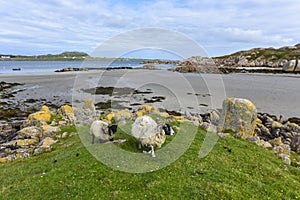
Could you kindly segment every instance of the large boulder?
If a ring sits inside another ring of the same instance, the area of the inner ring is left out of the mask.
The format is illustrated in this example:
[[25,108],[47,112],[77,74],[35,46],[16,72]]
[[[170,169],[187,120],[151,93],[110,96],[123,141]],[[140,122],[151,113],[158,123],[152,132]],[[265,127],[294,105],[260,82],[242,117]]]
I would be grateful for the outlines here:
[[76,119],[74,114],[73,111],[72,107],[68,105],[63,105],[65,106],[61,106],[58,110],[58,114],[62,115],[63,119],[64,120],[68,122],[70,124],[75,124]]
[[219,126],[219,130],[223,132],[224,131],[233,131],[233,132],[241,134],[242,137],[249,137],[253,136],[255,128],[257,116],[257,111],[255,105],[250,101],[246,99],[236,98],[227,98],[223,103],[223,109],[221,115]]
[[291,142],[291,149],[296,152],[299,153],[300,153],[300,135],[295,135],[297,136],[294,136]]
[[295,71],[299,72],[300,70],[300,64],[299,60],[291,60],[286,63],[285,64],[283,67],[283,71],[290,72],[297,72]]
[[28,119],[24,121],[23,127],[32,126],[41,125],[39,124],[47,123],[51,122],[51,117],[52,113],[47,106],[42,106],[41,110],[37,112],[33,113],[28,116]]

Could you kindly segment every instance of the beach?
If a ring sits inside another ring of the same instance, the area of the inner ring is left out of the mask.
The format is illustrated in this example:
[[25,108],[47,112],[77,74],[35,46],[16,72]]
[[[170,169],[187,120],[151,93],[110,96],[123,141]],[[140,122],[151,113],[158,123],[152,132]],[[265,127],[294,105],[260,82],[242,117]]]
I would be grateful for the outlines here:
[[[256,105],[258,112],[284,116],[285,117],[299,117],[300,109],[299,104],[300,94],[299,75],[248,74],[212,74],[180,73],[163,70],[95,70],[84,72],[46,73],[20,74],[0,74],[0,81],[11,83],[20,83],[24,85],[16,86],[17,91],[9,101],[25,106],[30,106],[30,104],[21,104],[30,98],[35,103],[51,103],[58,106],[65,104],[75,105],[88,98],[92,98],[96,104],[100,102],[114,102],[127,108],[133,107],[142,104],[148,104],[155,105],[163,109],[181,112],[202,113],[221,108],[223,100],[227,97],[235,97],[248,99]],[[117,88],[124,93],[120,95],[110,95],[98,93],[96,94],[91,91],[98,91],[96,87],[103,87],[100,89],[107,89],[108,87]],[[87,89],[93,89],[88,92]]]

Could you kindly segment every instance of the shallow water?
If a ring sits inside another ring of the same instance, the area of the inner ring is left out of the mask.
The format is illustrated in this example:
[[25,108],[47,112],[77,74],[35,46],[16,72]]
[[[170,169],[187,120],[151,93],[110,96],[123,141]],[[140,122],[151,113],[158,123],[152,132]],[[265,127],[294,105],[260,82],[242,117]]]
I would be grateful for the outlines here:
[[[40,73],[53,72],[60,69],[67,68],[105,68],[109,67],[113,68],[120,67],[132,67],[134,68],[139,67],[144,65],[140,64],[141,60],[119,61],[104,60],[102,61],[0,61],[0,74],[15,74],[36,73]],[[157,67],[162,68],[169,68],[173,66],[169,65],[160,65]],[[20,68],[21,70],[14,70],[12,69],[17,69]]]

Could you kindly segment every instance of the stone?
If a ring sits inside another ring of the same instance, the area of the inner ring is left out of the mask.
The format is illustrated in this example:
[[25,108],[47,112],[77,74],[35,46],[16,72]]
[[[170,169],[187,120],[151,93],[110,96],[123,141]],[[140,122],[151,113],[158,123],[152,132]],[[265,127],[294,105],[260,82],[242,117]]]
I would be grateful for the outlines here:
[[69,124],[75,124],[76,119],[74,114],[73,111],[72,107],[68,105],[63,105],[65,106],[61,106],[58,110],[58,114],[60,114],[66,119],[71,123]]
[[299,60],[292,60],[288,61],[288,62],[284,64],[283,69],[283,71],[290,72],[295,72],[293,71],[297,72],[300,71],[300,64]]
[[246,138],[254,135],[255,126],[256,126],[257,111],[255,105],[250,101],[246,99],[236,98],[227,98],[223,103],[223,107],[219,125],[219,129],[221,132],[225,132],[228,130],[230,130],[234,132],[240,132],[242,136]]
[[281,138],[282,137],[277,137],[279,138],[276,138],[270,141],[270,142],[272,145],[273,146],[279,146],[283,145]]
[[291,146],[290,144],[291,147],[291,150],[295,152],[300,153],[300,135],[295,135],[297,136],[294,136],[291,142]]
[[131,120],[133,118],[133,114],[128,110],[126,109],[124,110],[118,111],[118,112],[114,114],[113,119],[117,122],[124,120]]
[[43,135],[46,136],[54,136],[62,131],[61,130],[60,128],[56,126],[52,126],[45,124],[44,123],[41,127],[43,131]]
[[261,141],[260,146],[262,146],[264,148],[272,148],[272,146],[269,142],[262,140]]
[[7,157],[2,157],[4,158],[0,158],[0,163],[5,163],[9,160],[8,159]]
[[26,127],[17,132],[18,136],[18,138],[38,138],[42,137],[42,129],[36,126],[29,126],[31,127]]
[[291,161],[289,155],[287,155],[282,153],[278,155],[282,160],[283,162],[289,165],[291,165]]
[[220,132],[216,134],[221,138],[225,138],[230,136],[230,134],[228,133],[224,133]]
[[260,138],[257,136],[250,136],[252,137],[248,137],[247,140],[253,143],[259,144],[260,142]]
[[38,148],[34,149],[34,151],[33,155],[37,155],[44,152],[48,152],[52,150],[52,145],[57,142],[53,139],[49,137],[46,137],[40,144],[40,146]]
[[41,110],[37,112],[33,113],[28,116],[28,118],[27,122],[31,123],[32,122],[45,122],[47,123],[51,121],[51,115],[52,113],[50,112],[48,107],[47,106],[43,106]]
[[217,111],[215,110],[211,112],[210,115],[210,121],[213,125],[218,126],[220,119],[220,113]]
[[287,122],[284,126],[284,128],[287,130],[285,131],[292,132],[300,133],[300,126],[295,123],[293,123]]

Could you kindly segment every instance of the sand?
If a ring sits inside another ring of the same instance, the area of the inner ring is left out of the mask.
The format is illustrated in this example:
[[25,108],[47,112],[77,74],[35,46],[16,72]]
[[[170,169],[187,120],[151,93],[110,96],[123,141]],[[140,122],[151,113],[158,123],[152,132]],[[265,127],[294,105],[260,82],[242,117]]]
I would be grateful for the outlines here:
[[[118,70],[104,71],[101,70],[97,71],[56,73],[8,75],[0,74],[0,81],[23,83],[25,84],[17,87],[25,91],[18,92],[13,99],[17,102],[27,99],[45,99],[55,104],[67,103],[77,105],[87,98],[92,97],[96,103],[100,102],[104,102],[110,99],[114,103],[120,104],[126,107],[135,107],[132,105],[143,104],[148,100],[156,100],[161,98],[160,102],[152,103],[163,109],[180,111],[182,112],[203,113],[222,106],[222,101],[227,97],[233,97],[246,98],[250,100],[256,105],[258,112],[266,112],[270,114],[281,115],[288,117],[300,117],[300,79],[300,75],[281,75],[259,74],[226,74],[222,75],[212,74],[184,74],[162,70]],[[127,87],[142,91],[148,91],[150,94],[137,94],[113,95],[114,97],[99,94],[95,95],[81,91],[88,88],[101,87],[110,87],[124,88]]]

